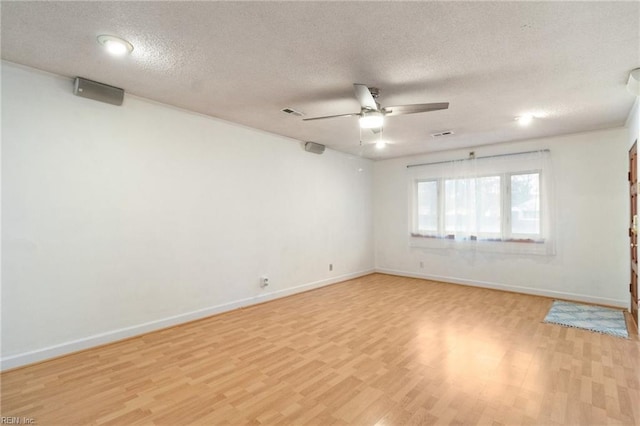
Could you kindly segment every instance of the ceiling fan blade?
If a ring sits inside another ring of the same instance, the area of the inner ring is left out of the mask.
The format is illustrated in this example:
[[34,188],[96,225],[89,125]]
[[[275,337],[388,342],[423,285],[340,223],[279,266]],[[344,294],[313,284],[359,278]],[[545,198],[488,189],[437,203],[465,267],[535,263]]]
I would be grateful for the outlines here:
[[418,104],[395,106],[386,107],[382,109],[385,116],[390,116],[408,114],[427,112],[439,110],[448,109],[449,105],[448,101],[443,103],[434,103]]
[[361,114],[357,113],[351,113],[349,114],[341,114],[337,115],[325,116],[309,118],[304,118],[303,121],[308,121],[325,119],[341,117],[358,116]]
[[376,110],[378,110],[378,106],[374,98],[369,89],[366,85],[360,84],[354,84],[354,88],[356,97],[360,104],[362,108]]

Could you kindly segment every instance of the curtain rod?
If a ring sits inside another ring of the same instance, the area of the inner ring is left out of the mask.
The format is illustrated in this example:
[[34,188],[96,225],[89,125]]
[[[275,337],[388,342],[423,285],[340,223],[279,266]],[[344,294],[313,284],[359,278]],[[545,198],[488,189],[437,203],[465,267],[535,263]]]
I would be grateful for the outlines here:
[[499,154],[487,156],[478,157],[472,156],[473,152],[470,153],[470,158],[467,158],[459,160],[451,160],[435,162],[415,164],[408,165],[405,167],[409,168],[422,166],[442,164],[451,163],[459,161],[464,161],[476,159],[482,159],[502,157],[509,156],[529,154],[535,153],[546,152],[550,152],[550,149],[544,149],[542,150],[528,151],[524,152],[503,154]]

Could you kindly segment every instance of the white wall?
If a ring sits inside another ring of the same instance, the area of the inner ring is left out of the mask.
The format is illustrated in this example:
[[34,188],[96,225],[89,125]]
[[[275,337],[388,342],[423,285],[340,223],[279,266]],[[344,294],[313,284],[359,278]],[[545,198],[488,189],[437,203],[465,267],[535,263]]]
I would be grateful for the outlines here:
[[[361,275],[373,270],[372,187],[372,162],[328,150],[322,155],[307,153],[297,141],[254,130],[127,95],[121,108],[73,96],[71,80],[2,62],[2,246],[2,368],[8,368],[272,298]],[[268,274],[272,285],[266,290],[259,289],[259,276]]]
[[406,166],[410,164],[466,158],[469,151],[454,151],[376,162],[374,166],[374,218],[376,267],[378,271],[402,275],[428,278],[458,283],[628,307],[629,257],[628,252],[627,129],[617,129],[498,145],[474,149],[477,156],[511,153],[550,148],[555,177],[557,243],[555,256],[513,255],[428,250],[409,247],[408,178]]

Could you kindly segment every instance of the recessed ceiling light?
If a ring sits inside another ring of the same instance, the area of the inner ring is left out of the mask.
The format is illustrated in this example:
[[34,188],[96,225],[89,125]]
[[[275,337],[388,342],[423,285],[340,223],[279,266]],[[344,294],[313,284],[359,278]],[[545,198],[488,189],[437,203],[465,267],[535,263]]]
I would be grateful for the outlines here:
[[530,114],[524,114],[524,115],[517,117],[516,118],[516,119],[521,126],[526,126],[530,124],[533,120],[534,116]]
[[116,36],[108,35],[99,35],[97,38],[99,44],[103,46],[111,55],[118,56],[123,56],[129,54],[133,51],[133,45],[127,41],[123,39]]

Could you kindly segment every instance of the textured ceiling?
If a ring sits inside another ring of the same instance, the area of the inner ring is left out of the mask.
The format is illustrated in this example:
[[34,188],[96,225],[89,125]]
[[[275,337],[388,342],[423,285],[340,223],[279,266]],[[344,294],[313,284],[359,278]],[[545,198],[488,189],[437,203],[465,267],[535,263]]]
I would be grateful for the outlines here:
[[[624,89],[629,71],[640,66],[640,2],[107,2],[2,2],[1,6],[1,46],[3,59],[70,77],[80,76],[124,88],[126,92],[299,140],[319,142],[335,149],[371,158],[383,158],[622,126],[635,98]],[[379,87],[382,106],[432,102],[450,102],[449,110],[387,118],[383,136],[394,143],[379,151],[371,143],[370,133],[362,133],[366,144],[362,146],[356,117],[308,122],[279,111],[288,106],[310,117],[360,111],[353,94],[353,82]],[[131,56],[118,59],[108,57],[95,40],[98,34],[115,34],[128,40],[136,47]],[[526,128],[518,126],[513,117],[528,112],[545,114]],[[434,139],[429,134],[449,130],[456,134]]]

